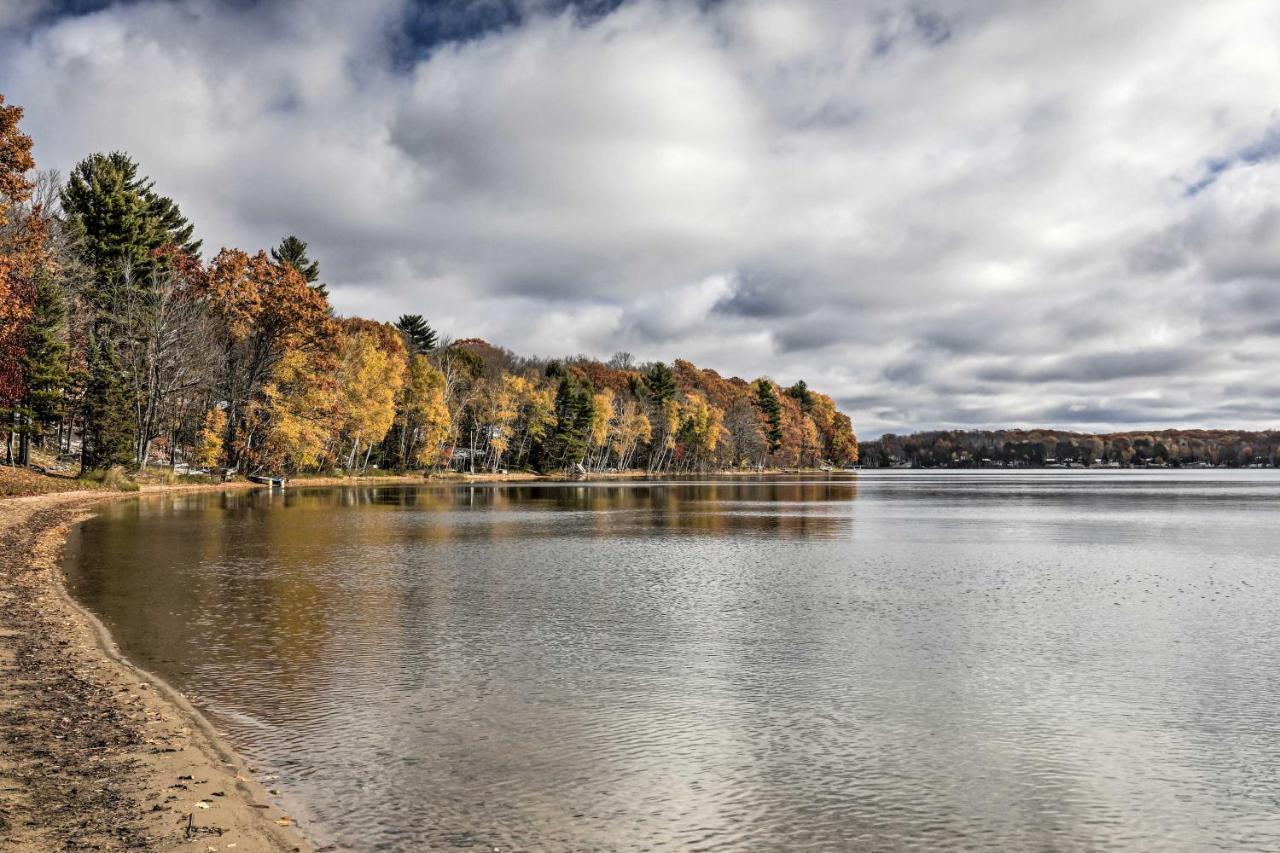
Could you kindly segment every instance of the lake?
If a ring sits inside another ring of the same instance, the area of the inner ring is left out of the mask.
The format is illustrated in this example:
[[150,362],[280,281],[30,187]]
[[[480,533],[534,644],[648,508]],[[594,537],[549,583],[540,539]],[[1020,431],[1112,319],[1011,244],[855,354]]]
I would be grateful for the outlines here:
[[1113,850],[1280,850],[1280,478],[1275,471],[1202,471],[865,472],[822,479],[327,488],[157,496],[111,505],[72,532],[65,564],[73,594],[103,618],[126,656],[184,690],[262,774],[312,838],[355,850],[928,849]]

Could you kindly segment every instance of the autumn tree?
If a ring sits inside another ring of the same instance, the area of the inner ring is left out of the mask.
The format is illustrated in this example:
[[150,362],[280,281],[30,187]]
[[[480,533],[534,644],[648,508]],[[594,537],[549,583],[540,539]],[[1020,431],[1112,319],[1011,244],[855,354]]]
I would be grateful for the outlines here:
[[205,270],[197,260],[169,246],[158,250],[156,254],[173,253],[170,257],[152,267],[152,282],[140,289],[127,306],[127,325],[133,332],[124,345],[134,412],[135,463],[145,469],[151,454],[152,442],[165,435],[172,445],[181,426],[179,421],[192,397],[206,397],[216,369],[215,351],[212,345],[212,329],[203,299]]
[[725,428],[728,434],[728,455],[730,463],[736,467],[763,458],[767,445],[761,426],[761,412],[752,399],[744,396],[734,401],[725,414]]
[[[263,413],[264,390],[274,377],[275,368],[289,352],[298,351],[318,359],[336,352],[338,329],[323,295],[310,287],[300,273],[291,265],[273,263],[264,251],[252,257],[235,249],[222,249],[199,284],[211,319],[216,358],[216,391],[226,408],[227,419],[223,450],[226,466],[237,469],[247,453],[251,462],[255,443],[263,437],[255,432],[255,417]],[[317,369],[333,369],[319,360]]]
[[485,374],[485,360],[464,342],[443,342],[428,355],[432,362],[445,378],[445,402],[448,409],[451,431],[449,445],[443,456],[452,464],[462,432],[469,421],[468,413],[480,389],[479,381]]
[[0,93],[0,226],[8,225],[10,213],[14,205],[22,203],[30,197],[33,185],[27,174],[36,167],[31,152],[33,143],[31,137],[21,132],[19,125],[25,110],[15,105],[6,105],[4,96]]
[[531,446],[540,444],[556,425],[556,388],[540,383],[535,376],[514,376],[508,386],[515,397],[518,411],[517,428],[519,439],[513,463],[518,466],[526,459]]
[[0,94],[0,411],[13,416],[13,408],[23,393],[23,380],[26,328],[34,310],[35,290],[33,279],[36,265],[33,260],[33,236],[22,220],[19,208],[31,198],[33,184],[27,173],[36,166],[31,155],[32,139],[18,127],[24,111],[19,107],[6,104]]
[[[334,463],[340,424],[340,404],[339,381],[332,371],[332,361],[327,352],[310,352],[300,349],[288,349],[272,370],[270,380],[263,389],[259,417],[254,419],[261,427],[261,450],[256,461],[264,467],[290,473],[321,468]],[[221,420],[225,431],[225,414]]]
[[227,418],[225,411],[219,407],[214,407],[207,412],[202,422],[192,449],[190,460],[192,465],[207,468],[217,467],[221,459]]
[[859,445],[849,416],[842,412],[836,412],[833,417],[832,428],[827,432],[828,450],[828,457],[834,463],[840,465],[852,465],[859,462]]
[[647,445],[652,439],[652,427],[649,418],[640,408],[636,401],[626,401],[618,418],[618,426],[613,435],[613,451],[618,461],[618,467],[624,470],[630,468],[637,453],[642,445]]
[[445,398],[446,383],[444,374],[424,356],[416,355],[410,359],[408,379],[404,387],[401,407],[403,422],[403,448],[401,457],[406,465],[427,467],[436,463],[452,430],[452,424]]
[[689,392],[681,402],[679,407],[680,427],[680,436],[685,444],[687,458],[685,469],[699,468],[712,460],[722,438],[723,430],[723,411],[708,402],[700,392]]
[[402,340],[394,327],[363,320],[344,320],[340,346],[338,417],[342,432],[349,446],[346,463],[348,470],[355,469],[360,450],[366,451],[360,470],[366,466],[373,447],[384,439],[395,418],[397,398],[404,383],[406,367],[406,354]]
[[496,471],[510,447],[516,419],[519,415],[519,401],[509,375],[485,376],[479,383],[471,411],[476,431],[473,435],[479,440],[480,446],[472,445],[472,459],[482,447],[490,468]]
[[674,456],[677,444],[677,438],[681,422],[681,408],[678,400],[672,396],[655,405],[651,419],[653,438],[648,467],[650,472],[662,472]]

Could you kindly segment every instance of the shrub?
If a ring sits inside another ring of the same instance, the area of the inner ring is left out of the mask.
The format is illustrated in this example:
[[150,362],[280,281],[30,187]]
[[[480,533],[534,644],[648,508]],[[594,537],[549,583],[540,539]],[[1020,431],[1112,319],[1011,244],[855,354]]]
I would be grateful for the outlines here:
[[80,478],[88,484],[98,485],[104,488],[120,491],[131,492],[139,490],[139,485],[130,478],[122,466],[114,466],[105,470],[98,470],[87,472]]

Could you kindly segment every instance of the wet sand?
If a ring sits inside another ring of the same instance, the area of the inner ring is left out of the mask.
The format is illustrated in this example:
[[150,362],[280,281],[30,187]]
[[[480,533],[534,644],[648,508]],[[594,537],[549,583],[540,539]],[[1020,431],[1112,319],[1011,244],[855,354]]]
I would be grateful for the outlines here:
[[65,588],[58,558],[68,526],[90,515],[97,505],[137,495],[99,490],[0,499],[0,849],[24,853],[64,850],[223,851],[250,853],[311,850],[300,827],[272,803],[268,791],[179,692],[123,660],[100,623],[71,600]]

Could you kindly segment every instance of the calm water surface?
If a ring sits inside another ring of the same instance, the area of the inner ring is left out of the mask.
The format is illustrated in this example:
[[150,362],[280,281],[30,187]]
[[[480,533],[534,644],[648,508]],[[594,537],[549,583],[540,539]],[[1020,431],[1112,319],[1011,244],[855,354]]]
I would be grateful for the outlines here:
[[678,483],[376,487],[154,497],[112,506],[74,534],[66,563],[75,594],[103,617],[127,655],[189,692],[260,770],[278,774],[282,799],[313,836],[351,850],[619,849],[1280,850],[1280,477],[1271,472],[1200,472],[863,473],[847,479]]

